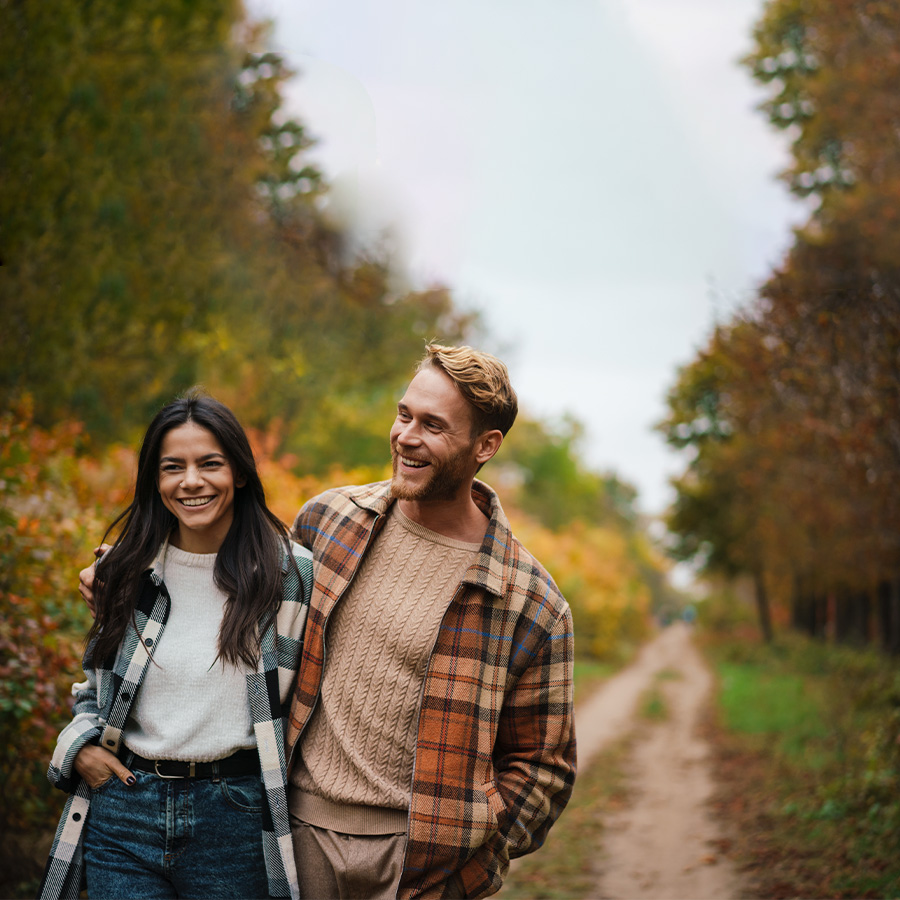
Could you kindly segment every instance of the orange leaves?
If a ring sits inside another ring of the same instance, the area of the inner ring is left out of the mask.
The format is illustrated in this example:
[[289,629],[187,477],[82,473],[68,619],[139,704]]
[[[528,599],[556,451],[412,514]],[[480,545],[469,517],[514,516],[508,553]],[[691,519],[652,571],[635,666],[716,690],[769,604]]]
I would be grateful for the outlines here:
[[103,463],[86,463],[81,425],[65,421],[48,430],[34,426],[28,404],[0,416],[0,579],[0,730],[9,737],[0,747],[0,773],[5,797],[0,819],[2,831],[48,825],[55,807],[44,773],[56,735],[69,714],[69,687],[80,675],[81,641],[88,628],[88,613],[77,592],[77,570],[91,558],[90,551],[116,510],[118,492],[105,493],[89,482],[102,469],[110,482],[124,480],[116,450]]
[[267,430],[247,429],[259,473],[265,489],[267,505],[289,528],[304,502],[329,487],[340,485],[364,483],[389,477],[389,467],[358,467],[352,470],[334,466],[325,476],[301,475],[296,474],[297,458],[291,454],[278,452],[283,440],[282,428],[277,419]]

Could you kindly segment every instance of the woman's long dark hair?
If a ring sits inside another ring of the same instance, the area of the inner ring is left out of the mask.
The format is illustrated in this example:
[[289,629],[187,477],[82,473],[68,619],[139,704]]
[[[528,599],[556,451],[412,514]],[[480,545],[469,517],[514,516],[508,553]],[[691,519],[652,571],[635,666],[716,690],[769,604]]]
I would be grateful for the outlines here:
[[140,450],[134,497],[127,509],[107,529],[107,536],[121,522],[121,531],[109,553],[101,560],[94,583],[96,618],[85,642],[94,642],[92,653],[98,663],[114,656],[130,622],[134,622],[141,573],[150,566],[161,545],[178,522],[175,516],[166,508],[157,489],[161,446],[166,433],[189,421],[208,430],[220,444],[230,464],[235,479],[234,512],[231,526],[215,558],[214,581],[228,597],[218,639],[218,657],[236,665],[242,662],[253,668],[259,656],[259,637],[275,617],[282,599],[282,560],[285,549],[291,562],[287,529],[268,508],[249,441],[241,425],[228,407],[195,389],[161,409],[147,428]]

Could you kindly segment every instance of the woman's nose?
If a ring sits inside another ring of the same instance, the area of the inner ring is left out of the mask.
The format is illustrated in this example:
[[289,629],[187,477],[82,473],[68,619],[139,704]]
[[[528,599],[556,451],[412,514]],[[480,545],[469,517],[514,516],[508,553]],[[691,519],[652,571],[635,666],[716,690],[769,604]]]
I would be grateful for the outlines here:
[[199,485],[204,481],[199,467],[192,466],[188,466],[185,472],[182,480],[182,484],[189,487]]

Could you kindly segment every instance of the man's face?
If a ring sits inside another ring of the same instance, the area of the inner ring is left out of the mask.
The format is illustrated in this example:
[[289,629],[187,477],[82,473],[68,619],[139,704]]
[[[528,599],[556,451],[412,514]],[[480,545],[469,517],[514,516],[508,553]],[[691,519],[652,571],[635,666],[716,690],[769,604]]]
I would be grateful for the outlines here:
[[476,443],[472,436],[473,412],[448,375],[435,368],[425,368],[414,377],[398,405],[398,412],[390,434],[393,467],[392,492],[397,499],[418,501],[451,500],[467,491],[477,469]]

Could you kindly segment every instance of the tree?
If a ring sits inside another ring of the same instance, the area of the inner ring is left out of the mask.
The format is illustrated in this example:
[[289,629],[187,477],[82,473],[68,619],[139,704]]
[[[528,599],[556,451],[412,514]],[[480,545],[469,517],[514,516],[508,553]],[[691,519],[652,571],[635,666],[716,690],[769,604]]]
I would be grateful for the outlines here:
[[197,354],[190,351],[193,337],[207,329],[218,298],[242,291],[242,274],[235,250],[237,225],[248,206],[253,167],[230,137],[228,97],[242,60],[230,36],[239,16],[237,2],[160,0],[102,4],[54,0],[50,3],[11,3],[0,6],[0,53],[5,101],[0,132],[5,174],[0,210],[4,266],[0,290],[4,312],[2,387],[6,400],[25,389],[34,396],[37,421],[47,423],[74,409],[96,427],[143,419],[160,399],[198,379]]
[[[900,231],[900,102],[895,87],[900,70],[900,11],[895,4],[854,0],[770,0],[755,33],[756,47],[747,60],[755,76],[773,89],[763,108],[774,125],[791,133],[793,161],[783,176],[794,192],[811,200],[810,216],[783,262],[761,289],[757,300],[714,335],[709,345],[682,374],[670,397],[670,414],[662,427],[671,443],[691,445],[695,455],[681,480],[671,522],[678,535],[676,551],[691,557],[703,552],[708,563],[725,570],[750,572],[765,590],[767,572],[794,586],[792,621],[820,633],[824,598],[833,597],[837,638],[866,641],[870,633],[872,597],[878,585],[884,645],[900,646],[900,613],[893,600],[900,571],[900,293],[900,272],[895,257]],[[700,424],[724,422],[717,434],[705,435]]]
[[250,425],[281,420],[283,435],[300,464],[317,470],[383,458],[383,422],[427,337],[458,341],[477,329],[477,317],[456,311],[449,291],[439,287],[400,295],[392,289],[391,259],[373,249],[355,257],[319,209],[327,184],[306,159],[306,128],[282,111],[283,86],[293,73],[280,57],[266,48],[266,28],[245,20],[240,3],[217,0],[143,0],[103,3],[51,0],[0,4],[0,74],[6,87],[0,134],[3,164],[0,294],[6,328],[0,334],[0,404],[10,408],[25,392],[33,398],[36,423],[47,424],[69,415],[83,419],[98,440],[126,439],[164,402],[198,381],[229,401]]

